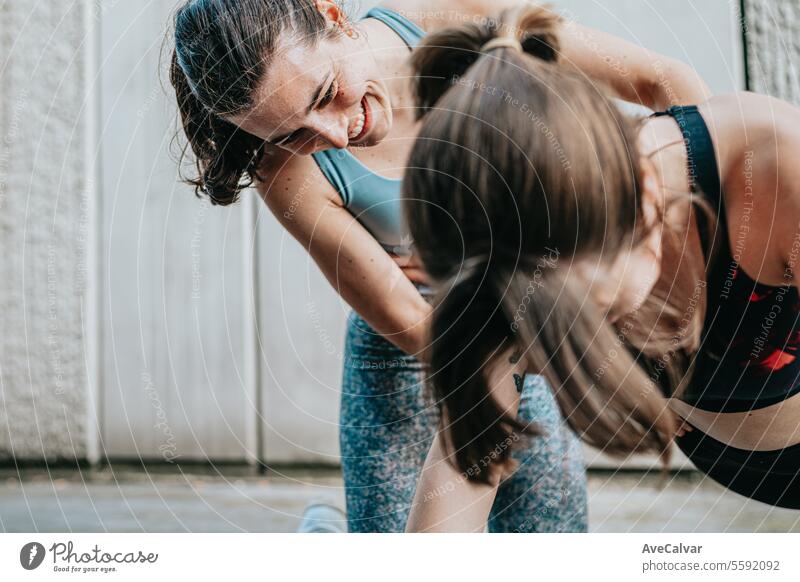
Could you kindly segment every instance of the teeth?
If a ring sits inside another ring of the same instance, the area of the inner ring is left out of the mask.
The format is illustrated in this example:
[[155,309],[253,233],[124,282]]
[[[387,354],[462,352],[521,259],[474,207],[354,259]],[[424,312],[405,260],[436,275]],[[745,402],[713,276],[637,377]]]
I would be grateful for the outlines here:
[[348,138],[352,139],[356,138],[362,131],[364,127],[365,121],[365,112],[364,107],[362,102],[361,106],[361,110],[349,132]]

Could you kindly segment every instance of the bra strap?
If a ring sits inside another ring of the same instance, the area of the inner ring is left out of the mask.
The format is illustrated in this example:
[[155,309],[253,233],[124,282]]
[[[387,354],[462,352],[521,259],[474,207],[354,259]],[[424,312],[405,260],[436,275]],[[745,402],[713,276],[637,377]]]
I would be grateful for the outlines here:
[[382,22],[391,29],[412,49],[416,46],[425,35],[425,31],[412,21],[399,12],[383,7],[378,6],[373,8],[367,12],[364,18],[374,18]]
[[[667,111],[653,114],[657,117],[668,115],[674,118],[683,135],[686,151],[690,185],[694,193],[701,192],[711,204],[719,218],[718,226],[725,223],[725,217],[721,182],[714,144],[708,127],[697,106],[671,106]],[[698,215],[701,221],[700,230],[702,246],[707,259],[711,251],[709,236],[710,225],[704,215]]]

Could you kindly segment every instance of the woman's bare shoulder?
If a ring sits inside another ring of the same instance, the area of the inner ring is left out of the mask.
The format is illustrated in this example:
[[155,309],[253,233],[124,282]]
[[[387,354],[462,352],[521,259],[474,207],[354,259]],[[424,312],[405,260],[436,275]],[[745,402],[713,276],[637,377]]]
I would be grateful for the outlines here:
[[[747,92],[715,96],[700,108],[714,138],[721,164],[720,170],[730,219],[741,220],[740,215],[747,213],[750,232],[757,242],[743,250],[742,262],[746,268],[749,254],[755,254],[755,260],[750,256],[753,271],[770,276],[761,254],[773,247],[778,254],[796,247],[800,223],[800,150],[800,108],[779,99],[765,95]],[[784,265],[775,263],[771,280],[760,280],[768,284],[783,284]]]
[[800,113],[800,109],[790,103],[768,95],[744,91],[715,95],[699,107],[712,130],[716,127],[720,129],[737,132],[746,131],[751,133],[764,131],[772,135],[790,135],[799,131],[798,117]]
[[296,155],[283,151],[266,154],[259,169],[259,176],[254,185],[260,196],[272,211],[282,213],[290,206],[297,204],[297,201],[309,197],[320,197],[336,204],[342,204],[341,198],[319,169],[312,156],[308,155]]
[[786,172],[795,174],[798,164],[792,162],[797,159],[800,143],[800,108],[779,99],[766,95],[743,91],[715,96],[699,107],[715,140],[722,166],[721,171],[725,178],[726,168],[736,174],[742,165],[746,165],[758,174],[778,176]]

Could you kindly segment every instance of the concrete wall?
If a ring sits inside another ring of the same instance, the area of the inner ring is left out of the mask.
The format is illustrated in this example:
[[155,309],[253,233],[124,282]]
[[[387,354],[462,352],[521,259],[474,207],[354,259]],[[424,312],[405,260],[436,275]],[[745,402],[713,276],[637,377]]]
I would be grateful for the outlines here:
[[257,441],[257,384],[253,273],[252,210],[257,195],[249,192],[241,203],[225,209],[197,200],[192,189],[179,181],[174,142],[177,108],[166,70],[172,54],[162,48],[177,0],[149,0],[145,2],[106,2],[99,35],[100,95],[101,192],[102,274],[101,428],[102,445],[101,456],[115,459],[247,461],[253,463],[259,456]]
[[800,105],[800,0],[746,0],[745,24],[748,34],[748,68],[751,81],[751,87],[754,91],[766,93]]
[[94,46],[92,32],[95,21],[92,0],[47,1],[9,0],[0,3],[0,229],[0,457],[22,459],[91,458],[96,455],[94,401],[91,387],[95,362],[92,332],[86,330],[95,328],[93,248],[94,234],[93,118],[95,111],[90,79]]

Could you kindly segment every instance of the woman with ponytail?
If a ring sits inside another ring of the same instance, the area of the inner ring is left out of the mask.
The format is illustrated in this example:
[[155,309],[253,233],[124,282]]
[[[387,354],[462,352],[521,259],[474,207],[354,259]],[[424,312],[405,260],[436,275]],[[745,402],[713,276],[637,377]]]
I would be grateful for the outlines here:
[[[417,479],[438,423],[438,409],[423,385],[422,364],[428,343],[431,308],[426,283],[401,216],[400,179],[419,124],[415,116],[408,58],[411,50],[424,35],[462,21],[487,22],[501,9],[521,3],[517,0],[389,0],[354,23],[333,0],[187,0],[175,15],[175,42],[171,78],[196,171],[189,179],[199,194],[222,206],[236,201],[244,189],[253,185],[276,218],[308,251],[333,286],[352,307],[344,355],[340,438],[350,531],[403,531]],[[570,432],[562,430],[556,404],[543,382],[531,383],[530,414],[553,431],[532,440],[537,452],[500,490],[489,526],[493,531],[580,531],[586,528],[585,484],[579,449]],[[563,23],[560,53],[566,66],[611,86],[619,97],[655,108],[696,100],[708,91],[690,67],[575,23]]]
[[[405,211],[422,263],[435,291],[428,373],[443,421],[422,473],[408,527],[412,531],[482,530],[498,489],[517,469],[514,455],[527,450],[529,439],[550,432],[531,418],[526,406],[526,386],[540,375],[546,377],[565,420],[585,442],[615,456],[652,452],[667,463],[673,438],[696,466],[735,492],[775,505],[800,509],[800,317],[800,295],[793,267],[800,249],[800,170],[794,161],[800,153],[800,110],[782,102],[748,93],[716,97],[699,106],[675,107],[638,122],[626,117],[607,96],[607,88],[559,66],[560,42],[556,16],[544,9],[509,10],[495,26],[460,26],[431,34],[412,56],[422,123],[404,182]],[[761,205],[752,202],[754,183],[761,187]],[[714,120],[713,138],[706,121]]]

